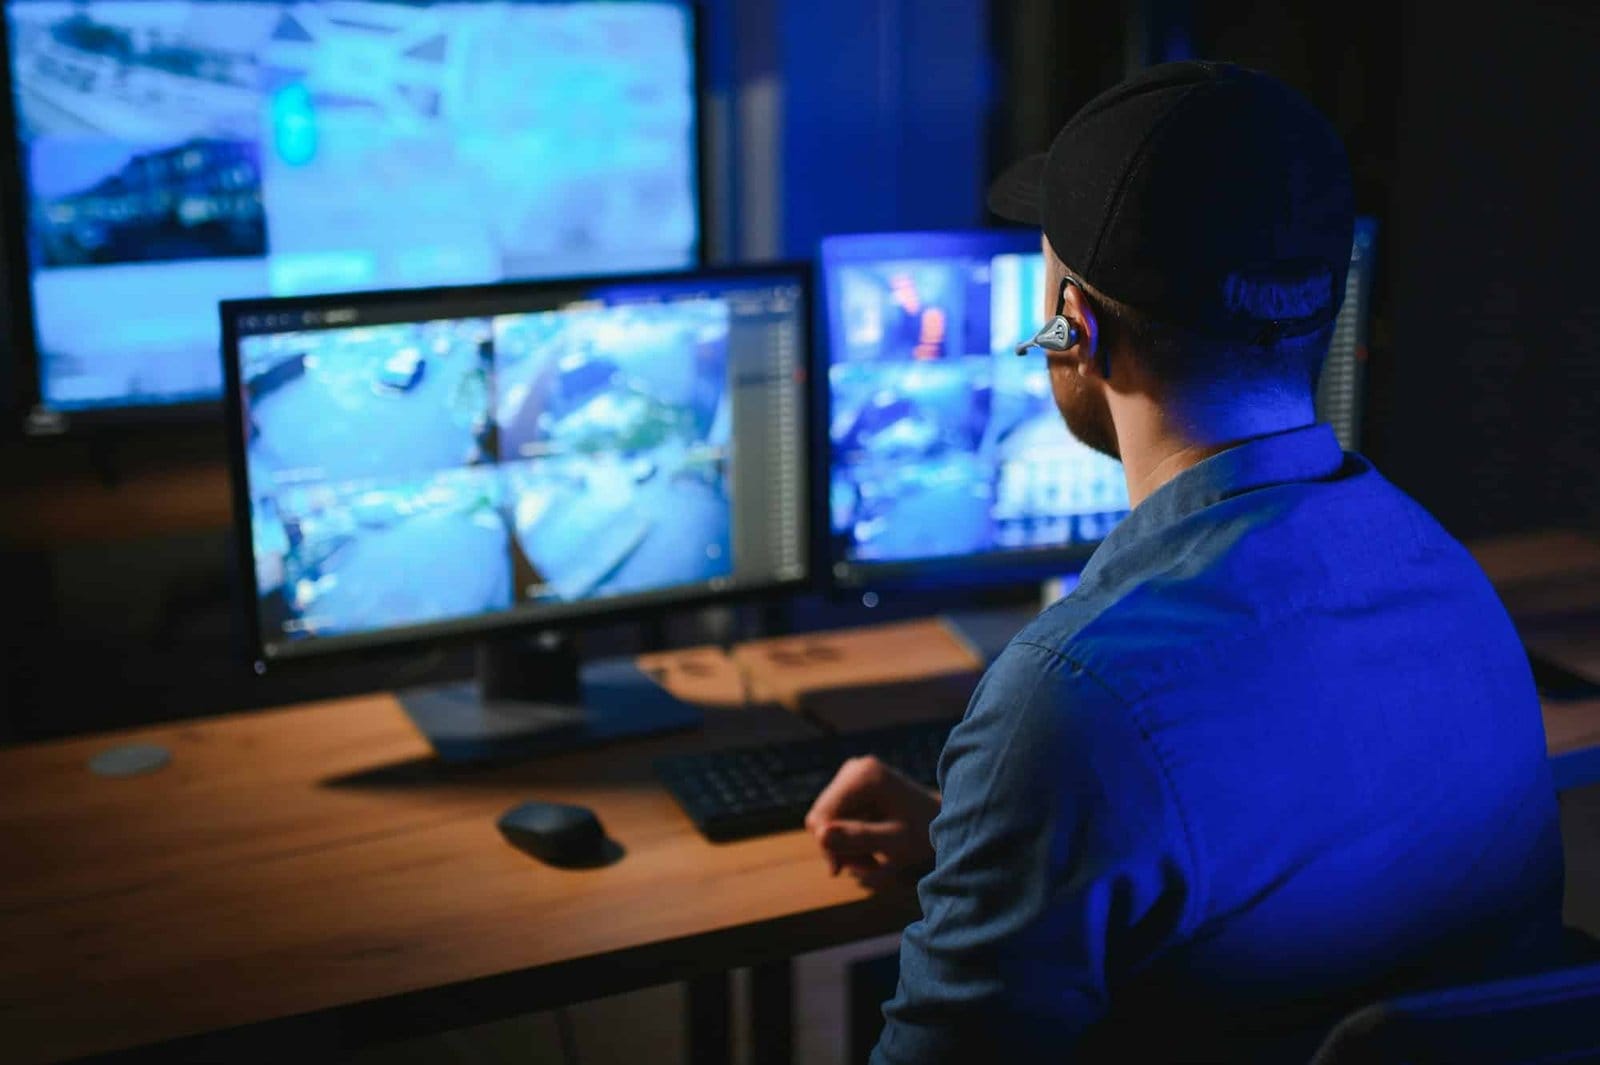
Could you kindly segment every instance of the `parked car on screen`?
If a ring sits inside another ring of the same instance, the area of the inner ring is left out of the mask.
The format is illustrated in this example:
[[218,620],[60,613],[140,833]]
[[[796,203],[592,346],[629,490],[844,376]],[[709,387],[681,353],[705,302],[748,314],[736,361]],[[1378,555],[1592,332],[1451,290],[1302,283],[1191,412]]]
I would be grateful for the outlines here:
[[407,347],[397,351],[385,361],[379,371],[374,388],[379,391],[396,392],[405,392],[414,387],[422,378],[426,365],[420,350],[414,347]]

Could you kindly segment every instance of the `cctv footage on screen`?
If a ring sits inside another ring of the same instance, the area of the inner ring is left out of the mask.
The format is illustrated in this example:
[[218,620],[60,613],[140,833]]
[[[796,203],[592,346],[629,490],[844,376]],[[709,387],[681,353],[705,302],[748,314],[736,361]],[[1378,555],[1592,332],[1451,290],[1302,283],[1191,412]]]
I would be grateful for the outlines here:
[[1066,431],[1053,400],[1043,355],[1016,356],[1014,347],[1038,329],[1043,266],[1038,253],[843,262],[829,266],[830,297],[835,306],[830,372],[832,469],[829,492],[837,556],[849,562],[888,562],[987,554],[1092,542],[1103,539],[1129,510],[1121,464],[1086,447]]
[[[802,409],[803,307],[797,286],[767,286],[548,311],[272,333],[241,337],[240,359],[257,592],[263,643],[268,649],[299,641],[675,589],[717,590],[804,576],[804,440],[795,433]],[[736,421],[745,439],[762,435],[737,462],[730,444]]]
[[685,3],[372,2],[368,0],[11,0],[5,4],[18,141],[28,193],[28,246],[44,400],[58,410],[216,399],[220,389],[216,304],[224,299],[434,286],[675,268],[695,262],[698,242],[692,25]]

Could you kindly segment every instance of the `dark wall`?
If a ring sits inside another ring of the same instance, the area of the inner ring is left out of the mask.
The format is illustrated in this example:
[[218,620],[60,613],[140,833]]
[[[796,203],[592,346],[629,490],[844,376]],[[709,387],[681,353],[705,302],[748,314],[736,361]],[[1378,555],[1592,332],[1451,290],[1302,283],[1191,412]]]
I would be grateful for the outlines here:
[[986,175],[991,180],[1017,158],[1047,149],[1057,130],[1088,100],[1123,77],[1139,47],[1133,43],[1138,35],[1121,3],[1062,3],[1057,0],[996,0],[990,4],[992,46],[996,75],[998,101],[991,118]]
[[0,741],[34,739],[215,714],[462,675],[471,665],[460,656],[408,650],[384,657],[281,670],[261,679],[252,675],[243,645],[232,571],[233,547],[226,532],[215,530],[0,552],[0,585],[15,608],[0,615]]
[[780,132],[775,148],[783,163],[775,185],[782,224],[781,251],[789,257],[811,257],[822,237],[840,233],[971,227],[982,222],[986,122],[994,103],[986,0],[942,0],[937,4],[908,0],[777,0]]
[[1485,5],[1426,0],[1401,5],[1284,3],[1276,0],[1225,0],[1207,5],[1195,28],[1196,53],[1269,69],[1302,89],[1328,113],[1345,137],[1357,183],[1358,207],[1381,221],[1366,451],[1383,471],[1462,537],[1555,525],[1593,525],[1600,510],[1600,446],[1595,419],[1600,380],[1600,306],[1589,255],[1600,238],[1600,152],[1592,145],[1592,119],[1600,99],[1600,16],[1593,4]]
[[1430,0],[1409,6],[1391,221],[1390,289],[1394,330],[1392,401],[1379,451],[1385,470],[1460,534],[1556,524],[1594,525],[1600,513],[1600,298],[1594,254],[1600,241],[1600,150],[1594,142],[1594,122],[1600,99],[1600,10],[1591,4],[1473,5],[1470,20],[1455,3]]

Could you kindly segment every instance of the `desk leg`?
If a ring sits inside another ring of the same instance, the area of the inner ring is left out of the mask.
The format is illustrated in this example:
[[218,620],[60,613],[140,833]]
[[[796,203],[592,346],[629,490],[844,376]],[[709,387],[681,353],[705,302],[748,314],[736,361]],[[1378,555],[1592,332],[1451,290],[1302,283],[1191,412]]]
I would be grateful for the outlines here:
[[692,979],[687,983],[688,1005],[688,1027],[687,1038],[688,1060],[696,1065],[730,1065],[731,1004],[730,991],[731,974],[724,972]]
[[793,1058],[792,1046],[793,1010],[793,968],[791,959],[779,961],[751,968],[750,1024],[753,1065],[791,1065]]

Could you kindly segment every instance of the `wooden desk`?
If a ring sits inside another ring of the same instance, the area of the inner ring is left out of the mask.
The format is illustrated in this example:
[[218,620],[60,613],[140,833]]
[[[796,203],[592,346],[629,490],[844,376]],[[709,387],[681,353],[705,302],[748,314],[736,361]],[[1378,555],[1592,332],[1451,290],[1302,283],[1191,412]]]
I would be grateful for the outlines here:
[[1600,781],[1600,699],[1571,701],[1546,701],[1543,706],[1548,751],[1557,790],[1562,791]]
[[[781,682],[702,649],[642,660],[671,689],[708,707],[706,730],[491,770],[440,770],[391,697],[383,695],[0,751],[0,855],[0,1042],[10,1062],[44,1061],[160,1044],[161,1060],[275,1057],[298,1044],[320,1053],[785,958],[798,952],[895,931],[915,915],[912,896],[870,897],[847,878],[829,879],[809,839],[799,832],[716,846],[705,841],[653,778],[648,764],[661,753],[806,734],[802,716],[773,706],[741,707],[752,684],[804,711],[815,683]],[[590,805],[628,855],[615,867],[579,872],[552,870],[504,844],[492,824],[499,811],[528,797]],[[847,684],[916,676],[957,678],[974,666],[940,629],[922,626],[880,634],[884,676],[849,673]],[[1559,784],[1600,775],[1600,701],[1547,705],[1546,729]],[[169,744],[174,764],[154,775],[117,780],[95,779],[84,766],[90,756],[114,742]],[[1500,581],[1552,580],[1537,543],[1523,549],[1521,570],[1499,557]],[[790,649],[815,668],[835,661],[810,637]]]
[[[851,702],[850,692],[866,689],[917,689],[929,684],[953,686],[959,694],[957,714],[984,669],[981,659],[939,619],[925,619],[804,635],[749,641],[730,652],[754,699],[775,704],[811,717],[830,731],[850,731],[849,715],[833,715],[827,710],[836,697]],[[896,720],[892,715],[872,724],[888,724]],[[924,710],[920,717],[935,716]]]
[[[1550,530],[1494,538],[1467,544],[1501,597],[1531,655],[1538,656],[1590,681],[1600,683],[1600,539],[1571,530]],[[1600,780],[1600,699],[1547,700],[1544,706],[1547,741],[1558,790]]]
[[[8,1062],[44,1061],[165,1043],[159,1058],[235,1060],[299,1046],[317,1054],[764,962],[898,929],[914,914],[913,897],[872,898],[848,878],[830,878],[810,839],[799,831],[720,846],[706,842],[652,776],[649,762],[661,753],[808,733],[797,716],[772,708],[708,708],[706,730],[490,770],[438,769],[390,696],[376,696],[0,751],[0,847],[7,869],[0,887],[0,1045]],[[547,867],[504,843],[493,824],[500,811],[528,797],[588,804],[627,853],[619,863],[600,870],[564,871]],[[171,766],[142,778],[100,779],[85,769],[88,757],[116,742],[157,742],[172,748]]]
[[1600,683],[1600,540],[1574,531],[1548,531],[1496,538],[1469,545],[1502,599],[1530,652],[1593,682]]
[[[1482,539],[1466,545],[1502,596],[1515,593],[1547,581],[1559,583],[1574,577],[1600,575],[1600,540],[1574,530],[1547,530]],[[1589,606],[1600,605],[1590,599]]]

